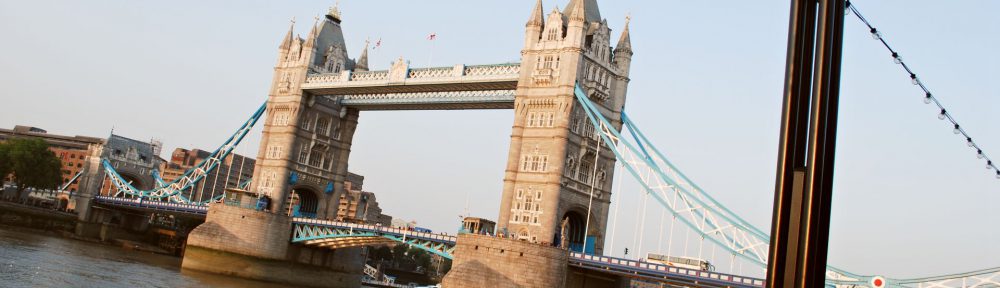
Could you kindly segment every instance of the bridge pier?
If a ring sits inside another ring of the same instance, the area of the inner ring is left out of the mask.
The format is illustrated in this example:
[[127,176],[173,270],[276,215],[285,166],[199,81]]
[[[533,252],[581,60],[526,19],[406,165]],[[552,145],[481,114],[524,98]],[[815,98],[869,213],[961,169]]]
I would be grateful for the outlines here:
[[560,248],[507,238],[499,238],[487,235],[463,234],[458,236],[452,268],[444,278],[442,286],[447,288],[472,287],[565,287],[569,256],[568,251]]
[[189,234],[182,263],[182,268],[196,271],[233,276],[263,281],[309,287],[360,287],[363,273],[364,257],[362,248],[327,250],[290,245],[290,232],[292,228],[292,219],[288,216],[232,206],[220,205],[211,205],[205,222],[197,227]]

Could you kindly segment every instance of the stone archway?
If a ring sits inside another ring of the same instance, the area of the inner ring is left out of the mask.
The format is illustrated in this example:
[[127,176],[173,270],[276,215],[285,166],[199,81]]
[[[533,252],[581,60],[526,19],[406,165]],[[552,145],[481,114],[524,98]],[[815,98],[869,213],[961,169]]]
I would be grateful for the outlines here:
[[564,215],[563,218],[568,220],[566,231],[566,235],[563,236],[564,241],[568,241],[568,247],[574,251],[582,251],[586,234],[584,231],[586,223],[585,216],[581,213],[571,210]]
[[317,193],[313,189],[302,186],[292,188],[292,193],[290,193],[288,201],[290,205],[289,214],[294,217],[316,218],[319,206],[319,198]]
[[[126,183],[130,183],[135,189],[142,190],[147,190],[152,188],[147,185],[142,179],[144,179],[128,172],[120,172],[119,170],[119,175]],[[119,191],[117,186],[113,183],[110,177],[105,176],[104,181],[103,187],[100,191],[102,195],[109,196],[113,196]],[[125,197],[129,198],[133,198],[136,196],[125,195]]]
[[67,211],[69,207],[69,201],[68,196],[58,197],[58,210],[63,211]]

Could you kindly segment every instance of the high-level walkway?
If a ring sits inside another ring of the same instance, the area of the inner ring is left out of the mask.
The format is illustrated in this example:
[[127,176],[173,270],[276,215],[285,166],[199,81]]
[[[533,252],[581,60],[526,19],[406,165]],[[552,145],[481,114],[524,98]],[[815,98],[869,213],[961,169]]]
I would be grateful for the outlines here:
[[337,99],[340,104],[361,110],[441,110],[464,109],[512,109],[520,71],[520,62],[490,65],[458,65],[451,67],[403,69],[358,72],[346,71],[339,73],[309,74],[301,88],[309,93]]

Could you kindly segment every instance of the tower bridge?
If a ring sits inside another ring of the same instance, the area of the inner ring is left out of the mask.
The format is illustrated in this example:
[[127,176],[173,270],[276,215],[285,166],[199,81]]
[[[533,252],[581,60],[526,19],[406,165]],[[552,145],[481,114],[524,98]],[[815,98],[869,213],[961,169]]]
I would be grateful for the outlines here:
[[[603,256],[615,173],[620,171],[639,182],[642,191],[671,213],[674,219],[714,249],[719,247],[732,261],[764,268],[770,236],[733,213],[684,175],[653,145],[624,113],[633,53],[628,22],[616,35],[600,13],[596,0],[571,0],[564,10],[547,12],[537,0],[525,25],[525,39],[520,63],[467,64],[419,69],[400,56],[387,70],[368,71],[367,45],[358,58],[349,58],[339,10],[335,7],[310,27],[305,38],[297,36],[293,25],[278,46],[278,57],[266,103],[208,158],[178,180],[153,187],[136,187],[107,162],[92,158],[86,169],[84,197],[94,206],[171,214],[205,220],[189,234],[183,268],[307,286],[359,287],[364,266],[360,247],[402,243],[454,260],[453,268],[442,283],[447,287],[622,287],[634,279],[676,286],[707,287],[761,287],[764,280],[740,275],[732,266],[726,273]],[[443,235],[332,221],[346,179],[354,131],[362,126],[361,111],[382,110],[449,110],[453,109],[510,109],[514,115],[497,224],[500,237],[473,234]],[[224,159],[259,120],[264,126],[252,181],[226,194],[235,196],[200,202],[185,198],[180,192],[189,189]],[[840,287],[915,284],[975,278],[993,284],[1000,271],[986,270],[958,275],[905,280],[859,275],[828,266],[827,285]],[[118,190],[113,194],[101,195],[99,185],[104,178]],[[99,221],[89,208],[80,216],[82,221]]]

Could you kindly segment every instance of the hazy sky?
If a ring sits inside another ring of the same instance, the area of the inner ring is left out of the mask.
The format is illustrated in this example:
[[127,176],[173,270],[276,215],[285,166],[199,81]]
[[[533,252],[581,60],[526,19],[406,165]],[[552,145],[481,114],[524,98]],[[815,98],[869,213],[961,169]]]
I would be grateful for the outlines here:
[[[216,148],[266,98],[280,40],[293,17],[298,19],[297,31],[304,35],[314,16],[325,12],[332,1],[36,1],[0,1],[0,128],[18,124],[39,126],[53,133],[106,137],[113,126],[117,134],[139,139],[161,138],[169,151],[176,147]],[[1000,266],[1000,219],[995,208],[1000,201],[1000,183],[946,123],[935,119],[936,109],[921,102],[922,94],[855,18],[847,18],[830,257],[830,263],[856,273],[908,278]],[[770,231],[789,1],[628,1],[602,1],[601,11],[618,37],[626,14],[632,13],[633,69],[626,110],[670,159],[708,192],[762,230]],[[472,215],[496,219],[512,117],[511,111],[362,112],[349,169],[366,176],[365,189],[376,192],[384,212],[439,231],[454,231],[467,203]],[[854,0],[984,149],[1000,161],[1000,93],[996,89],[1000,24],[998,1],[858,1]],[[343,1],[342,5],[345,33],[351,58],[357,56],[366,38],[383,40],[382,48],[371,56],[372,69],[384,69],[401,54],[416,66],[518,62],[524,27],[534,0],[502,1]],[[625,186],[613,254],[633,244],[639,191]],[[655,251],[660,225],[646,224],[645,251]],[[236,152],[255,156],[260,129]],[[547,12],[568,0],[544,0]],[[661,210],[650,208],[648,219],[658,218]],[[425,39],[430,32],[439,35],[433,45]]]

